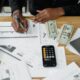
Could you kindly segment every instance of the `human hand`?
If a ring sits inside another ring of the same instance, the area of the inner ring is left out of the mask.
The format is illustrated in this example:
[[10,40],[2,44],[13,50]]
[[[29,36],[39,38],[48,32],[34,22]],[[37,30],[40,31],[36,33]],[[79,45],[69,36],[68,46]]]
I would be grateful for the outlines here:
[[16,32],[18,32],[22,33],[27,31],[28,29],[28,22],[27,21],[18,10],[15,14],[13,12],[13,17],[12,26]]
[[38,22],[42,22],[43,23],[49,20],[52,20],[57,18],[63,15],[64,15],[64,10],[61,8],[46,8],[48,9],[41,10],[37,10],[38,14],[35,16],[35,20],[34,21]]

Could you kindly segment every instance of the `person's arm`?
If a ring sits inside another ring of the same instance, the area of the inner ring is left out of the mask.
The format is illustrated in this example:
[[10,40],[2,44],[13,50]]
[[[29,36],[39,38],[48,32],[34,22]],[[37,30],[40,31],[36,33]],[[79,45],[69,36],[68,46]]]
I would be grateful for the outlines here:
[[79,4],[77,3],[74,5],[66,6],[64,7],[52,8],[45,9],[41,11],[38,11],[38,14],[36,16],[35,21],[40,22],[45,22],[49,20],[55,19],[62,16],[80,16],[80,2]]
[[0,12],[1,12],[4,2],[4,0],[0,0]]
[[22,12],[22,7],[23,5],[22,0],[9,0],[9,4],[11,8],[12,13],[17,10],[20,10],[18,11]]
[[35,17],[34,21],[38,22],[42,22],[43,23],[47,21],[57,19],[59,17],[63,16],[65,13],[63,8],[61,7],[57,7],[59,8],[48,8],[41,10],[37,10],[38,13]]
[[12,22],[12,27],[13,27],[15,31],[20,32],[22,33],[27,31],[28,29],[28,24],[27,20],[23,17],[22,13],[22,9],[24,2],[24,0],[9,0],[9,5],[11,6],[12,14],[13,21]]
[[64,7],[63,7],[65,14],[65,16],[80,16],[80,3],[78,4],[72,5]]

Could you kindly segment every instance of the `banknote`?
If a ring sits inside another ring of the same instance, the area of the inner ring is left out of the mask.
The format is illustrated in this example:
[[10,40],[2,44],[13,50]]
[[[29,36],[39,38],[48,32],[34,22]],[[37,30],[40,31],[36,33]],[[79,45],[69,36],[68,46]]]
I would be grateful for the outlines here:
[[50,38],[56,39],[58,34],[56,21],[55,20],[51,20],[46,23],[48,31],[48,33]]
[[69,24],[64,24],[61,31],[59,38],[59,44],[62,45],[67,45],[70,40],[72,36],[73,30],[73,25]]

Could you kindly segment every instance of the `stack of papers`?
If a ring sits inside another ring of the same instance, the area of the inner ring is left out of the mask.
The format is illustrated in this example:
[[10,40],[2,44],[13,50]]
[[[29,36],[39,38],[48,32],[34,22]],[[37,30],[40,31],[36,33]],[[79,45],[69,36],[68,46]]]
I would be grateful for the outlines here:
[[[64,69],[62,68],[66,67],[66,61],[65,52],[63,47],[58,48],[57,46],[55,49],[57,62],[57,66],[52,68],[47,68],[43,67],[43,65],[42,61],[43,63],[42,59],[41,46],[37,46],[39,47],[36,49],[34,47],[30,49],[33,51],[29,51],[25,49],[25,52],[21,53],[22,52],[18,52],[19,54],[22,53],[20,54],[24,56],[21,58],[20,57],[21,61],[17,59],[16,60],[15,55],[17,57],[15,53],[14,55],[14,52],[11,53],[13,55],[14,56],[9,55],[10,53],[9,54],[7,54],[0,50],[0,59],[2,62],[11,64],[11,62],[17,62],[19,61],[22,62],[20,61],[24,62],[29,68],[29,72],[30,70],[31,77],[48,77],[45,75],[47,75],[53,71],[54,72],[59,70],[60,69]],[[25,47],[28,48],[28,46]],[[17,52],[17,51],[18,50],[14,51]],[[26,53],[27,52],[29,53]]]
[[4,64],[0,65],[0,80],[31,80],[31,77],[28,71],[27,66],[24,65],[26,64],[19,62],[16,63],[15,61],[13,64],[13,62],[10,64]]
[[[31,59],[32,65],[34,67],[30,68],[32,67],[29,67],[30,71],[32,77],[47,77],[47,75],[51,73],[53,70],[53,72],[57,71],[66,67],[66,60],[64,52],[65,54],[64,49],[63,47],[57,48],[59,47],[54,48],[56,49],[55,53],[56,52],[57,66],[55,67],[48,68],[50,67],[47,68],[43,67],[43,65],[42,61],[43,63],[42,58],[42,54],[38,54],[37,56],[37,54],[33,56],[36,57]],[[61,52],[61,53],[60,54],[60,52]]]
[[58,71],[59,72],[55,71],[57,72],[52,72],[52,73],[46,76],[49,76],[45,79],[43,80],[80,80],[80,69],[74,62],[72,63],[65,68]]
[[[27,66],[28,66],[27,71],[29,70],[29,72],[26,72],[32,76],[30,77],[47,77],[47,75],[53,72],[55,72],[53,73],[57,72],[62,69],[66,67],[66,61],[65,52],[63,47],[57,47],[56,42],[55,44],[53,39],[49,39],[48,36],[45,35],[45,27],[43,31],[42,30],[43,28],[41,27],[44,27],[44,24],[37,23],[36,25],[32,22],[30,22],[29,26],[30,26],[28,31],[27,34],[25,32],[24,34],[16,33],[13,29],[10,24],[12,23],[5,23],[5,26],[1,21],[0,26],[1,26],[0,29],[1,27],[0,32],[0,57],[1,63],[5,64],[3,63],[5,63],[9,65],[12,70],[14,69],[12,68],[14,68],[15,72],[13,72],[17,75],[16,77],[18,76],[16,70],[18,67],[17,68],[13,67],[15,65],[17,65],[20,61],[20,63],[25,63],[25,65],[23,64],[22,65],[26,67]],[[57,66],[52,68],[45,68],[43,67],[42,58],[42,50],[41,52],[42,45],[51,45],[55,46],[55,50],[57,62]],[[25,73],[26,69],[25,68],[23,70],[23,68],[19,68],[22,69]],[[7,47],[6,50],[4,51],[5,50],[1,48],[5,48],[3,47]],[[13,47],[15,48],[16,49],[12,51],[12,47]],[[15,56],[21,60],[17,60],[15,57],[14,59]],[[21,58],[16,55],[22,56]],[[7,49],[7,53],[9,54],[6,54],[6,51]],[[19,79],[17,78],[17,80],[21,80]],[[27,80],[26,77],[24,78]],[[23,80],[22,77],[21,79]],[[10,51],[9,49],[10,47]],[[14,57],[12,57],[13,55]],[[35,37],[36,36],[38,37]],[[15,63],[16,61],[16,64]]]

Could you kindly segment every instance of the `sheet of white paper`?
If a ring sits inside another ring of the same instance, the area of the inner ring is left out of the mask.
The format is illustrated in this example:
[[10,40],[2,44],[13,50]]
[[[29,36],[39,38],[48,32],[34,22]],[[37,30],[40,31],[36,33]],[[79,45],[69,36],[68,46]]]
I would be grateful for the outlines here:
[[8,64],[10,63],[6,63],[2,65],[0,65],[0,80],[31,80],[31,77],[27,67],[24,63],[20,62],[11,62],[13,63]]
[[80,73],[80,69],[74,62],[72,63],[65,68],[62,69],[55,72],[53,72],[46,76],[48,77],[43,80],[80,80],[78,79],[74,79],[74,76]]
[[0,80],[11,80],[10,73],[10,72],[7,66],[5,65],[0,65]]
[[0,27],[8,27],[9,26],[10,27],[11,26],[11,22],[0,22]]
[[[77,51],[77,50],[73,48],[69,43],[66,48],[75,54],[79,55],[80,57],[80,55]],[[71,40],[72,41],[80,37],[80,29],[79,27]]]
[[33,38],[40,37],[40,42],[42,45],[45,44],[51,44],[51,43],[56,45],[57,47],[58,43],[57,41],[52,39],[53,38],[49,38],[49,36],[46,24],[38,23],[34,23],[33,21],[29,20],[28,21],[29,28],[27,32],[26,34],[26,32],[23,34],[18,33],[14,31],[13,27],[11,27],[11,22],[0,22],[0,38],[12,38],[10,37],[15,38]]
[[[22,39],[4,39],[0,40],[2,43],[0,43],[0,45],[11,45],[16,47],[18,49],[16,50],[20,52],[18,53],[22,53],[24,55],[22,60],[27,64],[33,65],[32,66],[33,68],[30,67],[30,69],[32,77],[37,77],[35,76],[42,77],[46,76],[45,72],[46,74],[47,70],[48,72],[53,70],[54,71],[58,69],[60,69],[66,66],[66,61],[65,52],[63,47],[59,48],[57,47],[55,48],[56,52],[57,63],[57,67],[52,69],[53,68],[45,69],[47,68],[43,68],[42,63],[42,57],[41,46],[43,45],[40,45],[40,39],[38,38],[34,39],[32,38],[28,39],[30,38],[24,39],[20,38]],[[4,60],[5,63],[5,61],[10,62],[12,60],[10,56],[9,57],[9,58],[5,56],[6,55],[2,53],[0,57]]]
[[54,39],[49,37],[48,27],[46,25],[48,24],[44,23],[46,24],[40,23],[39,22],[40,30],[40,43],[43,45],[48,44],[46,45],[54,44],[56,47],[58,44],[58,43],[56,39],[54,41]]
[[[11,38],[7,39],[9,38],[5,39],[7,38],[3,39],[0,39],[1,42],[0,45],[10,45],[16,47],[17,50],[15,51],[23,54],[25,58],[22,59],[26,60],[25,59],[29,60],[29,57],[33,57],[34,52],[35,54],[39,54],[40,46],[40,39],[38,38],[19,38],[17,39],[13,38],[9,39]],[[6,59],[5,57],[4,59]]]
[[0,22],[0,38],[9,37],[29,37],[32,36],[30,37],[34,36],[33,37],[37,36],[35,37],[39,36],[39,23],[34,24],[36,23],[32,22],[34,21],[28,20],[28,27],[29,25],[28,31],[22,34],[20,33],[15,32],[13,28],[12,26],[11,28],[11,22]]
[[[10,64],[8,64],[11,69],[13,72],[16,79],[17,80],[31,80],[32,79],[30,75],[29,71],[27,67],[24,63],[20,62],[16,63],[17,62]],[[17,66],[14,66],[15,65]]]
[[[47,37],[47,43],[43,43],[46,41],[43,41],[41,45],[40,41],[41,43],[41,38],[40,40],[42,34],[41,34],[36,38],[16,38],[18,39],[14,38],[3,38],[5,39],[1,38],[0,41],[1,42],[0,45],[8,45],[15,46],[17,50],[17,52],[18,50],[20,54],[21,52],[24,56],[22,60],[26,63],[32,65],[33,68],[30,67],[31,76],[34,77],[44,77],[48,74],[47,73],[53,72],[51,71],[55,72],[57,70],[62,68],[66,66],[66,61],[65,52],[63,47],[59,48],[57,47],[55,48],[57,61],[57,67],[53,68],[43,68],[42,63],[42,54],[41,49],[42,45],[48,45],[46,44],[50,45],[54,45],[57,46],[55,42],[51,39],[48,39]],[[0,60],[1,58],[5,63],[7,61],[9,64],[12,60],[13,63],[15,60],[11,59],[11,56],[8,57],[8,55],[2,54],[0,54],[1,55],[0,58],[1,56]],[[40,26],[38,27],[41,27],[40,24],[36,27]],[[29,25],[31,25],[30,23]]]
[[30,67],[30,72],[32,76],[33,77],[37,77],[35,76],[40,77],[47,77],[47,75],[51,73],[53,70],[53,72],[58,71],[58,70],[63,68],[66,67],[66,61],[64,49],[63,47],[58,48],[57,46],[55,49],[57,62],[57,66],[52,68],[47,68],[43,67],[42,58],[42,54],[37,55],[33,55],[36,57],[32,59],[31,58],[32,62],[33,68]]

